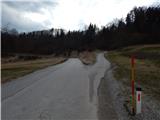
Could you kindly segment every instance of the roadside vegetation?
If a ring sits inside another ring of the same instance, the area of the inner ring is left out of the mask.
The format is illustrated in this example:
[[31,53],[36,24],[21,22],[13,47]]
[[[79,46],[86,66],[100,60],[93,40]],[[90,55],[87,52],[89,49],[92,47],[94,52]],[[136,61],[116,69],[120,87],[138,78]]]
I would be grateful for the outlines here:
[[133,55],[134,55],[136,59],[135,66],[135,77],[136,85],[137,83],[141,85],[144,92],[145,93],[148,95],[153,96],[158,99],[160,99],[160,45],[146,45],[142,46],[136,46],[128,47],[121,49],[109,52],[104,56],[111,61],[113,66],[115,65],[114,73],[114,77],[118,80],[122,82],[124,85],[129,86],[131,85],[131,71],[130,56]]
[[35,71],[39,69],[41,69],[49,66],[58,64],[64,62],[66,59],[71,58],[79,58],[82,62],[83,64],[87,65],[91,65],[95,63],[96,61],[96,52],[92,51],[85,51],[78,54],[77,52],[71,52],[73,53],[69,56],[63,56],[65,55],[57,56],[47,56],[29,55],[15,55],[2,57],[1,72],[1,83],[4,83],[10,81],[14,79],[25,75]]
[[52,65],[58,64],[63,62],[67,59],[63,57],[53,57],[41,58],[25,60],[23,59],[18,59],[14,57],[9,57],[7,58],[2,58],[1,71],[1,83],[4,83],[10,81],[14,79],[25,75],[35,71],[39,69],[41,69],[49,66]]
[[83,64],[88,65],[94,64],[96,61],[96,52],[91,51],[93,52],[85,51],[79,54],[79,59],[81,60]]

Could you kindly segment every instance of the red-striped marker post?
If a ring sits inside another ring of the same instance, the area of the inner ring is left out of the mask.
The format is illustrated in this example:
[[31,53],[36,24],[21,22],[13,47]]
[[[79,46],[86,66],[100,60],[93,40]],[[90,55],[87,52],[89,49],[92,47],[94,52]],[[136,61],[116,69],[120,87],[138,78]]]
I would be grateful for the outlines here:
[[135,67],[134,69],[135,65],[135,60],[134,56],[131,56],[131,83],[132,97],[132,109],[131,107],[132,111],[132,114],[135,114],[135,102],[134,89],[135,73]]

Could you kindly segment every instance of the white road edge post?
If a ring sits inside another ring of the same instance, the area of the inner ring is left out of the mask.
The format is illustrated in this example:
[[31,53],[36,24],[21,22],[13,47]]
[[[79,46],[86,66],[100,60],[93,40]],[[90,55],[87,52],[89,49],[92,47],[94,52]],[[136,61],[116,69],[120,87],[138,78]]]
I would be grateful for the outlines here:
[[140,114],[142,111],[142,100],[141,97],[142,99],[141,95],[142,91],[140,87],[137,87],[136,90],[136,114]]

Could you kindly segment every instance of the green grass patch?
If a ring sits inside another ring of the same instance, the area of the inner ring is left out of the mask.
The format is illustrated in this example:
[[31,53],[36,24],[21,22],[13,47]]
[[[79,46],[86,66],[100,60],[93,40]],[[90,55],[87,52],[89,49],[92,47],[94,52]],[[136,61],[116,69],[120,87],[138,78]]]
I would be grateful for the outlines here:
[[[131,71],[130,56],[133,54],[136,56],[136,62],[135,67],[135,76],[136,82],[140,83],[140,84],[143,88],[145,93],[150,94],[151,94],[157,98],[160,99],[160,55],[160,47],[151,47],[140,46],[136,47],[129,47],[125,49],[125,48],[121,50],[116,51],[112,51],[108,52],[105,56],[114,64],[116,64],[116,67],[114,71],[114,75],[116,79],[121,81],[126,85],[130,86],[131,82]],[[156,59],[152,59],[148,56],[152,57],[152,54],[155,55],[156,55]],[[137,56],[135,55],[142,55],[143,56],[143,51],[147,57],[146,57]],[[155,52],[158,54],[154,54]],[[146,55],[149,54],[149,56]],[[139,54],[140,52],[141,54]]]

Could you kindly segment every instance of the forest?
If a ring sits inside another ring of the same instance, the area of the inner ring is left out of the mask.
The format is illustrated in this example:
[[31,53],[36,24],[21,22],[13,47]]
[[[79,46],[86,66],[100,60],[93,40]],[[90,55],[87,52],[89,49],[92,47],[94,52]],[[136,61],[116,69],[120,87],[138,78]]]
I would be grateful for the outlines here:
[[57,29],[53,28],[48,30],[45,30],[29,32],[19,33],[14,29],[11,32],[4,28],[1,31],[1,43],[2,47],[1,50],[3,56],[9,53],[34,54],[41,55],[47,55],[54,54],[58,55],[62,54],[68,56],[73,51],[81,52],[86,50],[91,51],[99,49],[100,50],[111,50],[120,48],[132,45],[149,44],[155,44],[160,43],[160,6],[144,7],[135,7],[127,14],[126,18],[116,20],[111,23],[106,25],[99,29],[95,24],[90,23],[90,25],[84,30],[70,31],[66,31],[62,29]]

